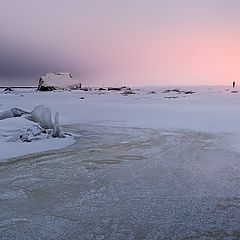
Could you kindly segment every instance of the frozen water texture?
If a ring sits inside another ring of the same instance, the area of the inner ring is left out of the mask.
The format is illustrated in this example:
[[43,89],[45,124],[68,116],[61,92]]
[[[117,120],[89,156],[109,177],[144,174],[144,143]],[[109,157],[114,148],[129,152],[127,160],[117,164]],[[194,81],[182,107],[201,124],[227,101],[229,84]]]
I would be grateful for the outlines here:
[[217,239],[238,239],[240,226],[239,221],[240,214],[239,153],[228,149],[225,141],[227,136],[223,134],[215,134],[187,131],[164,131],[153,129],[143,129],[116,127],[109,127],[80,125],[81,126],[69,126],[64,130],[80,134],[75,144],[67,148],[13,159],[0,165],[1,169],[0,190],[1,210],[0,219],[0,239],[18,239],[114,239],[118,240],[127,239]]

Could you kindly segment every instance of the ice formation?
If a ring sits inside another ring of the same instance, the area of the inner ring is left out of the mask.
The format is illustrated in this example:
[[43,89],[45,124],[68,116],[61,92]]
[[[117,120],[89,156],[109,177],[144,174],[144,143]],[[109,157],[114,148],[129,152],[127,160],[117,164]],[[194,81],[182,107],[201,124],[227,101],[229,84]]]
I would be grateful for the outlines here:
[[64,137],[64,134],[61,133],[61,130],[59,124],[59,114],[58,112],[55,114],[53,128],[52,137],[56,138],[57,137]]
[[28,117],[28,119],[37,123],[43,128],[48,129],[52,129],[53,127],[51,111],[49,108],[42,105],[40,105],[35,107]]
[[4,111],[0,113],[0,120],[2,120],[8,118],[19,117],[25,114],[27,114],[29,113],[21,109],[17,108],[12,108],[12,109]]
[[10,118],[14,117],[13,112],[11,110],[7,110],[0,113],[0,120],[7,119],[5,118]]

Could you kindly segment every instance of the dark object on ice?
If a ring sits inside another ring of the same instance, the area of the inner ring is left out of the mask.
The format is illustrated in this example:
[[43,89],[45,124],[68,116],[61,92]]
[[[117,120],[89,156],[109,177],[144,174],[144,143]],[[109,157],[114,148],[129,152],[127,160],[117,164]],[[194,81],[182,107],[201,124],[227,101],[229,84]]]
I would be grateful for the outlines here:
[[238,91],[231,91],[231,93],[238,93]]
[[81,101],[82,100],[86,99],[84,97],[80,97]]
[[126,86],[122,86],[124,87],[110,87],[109,86],[108,91],[117,91],[126,90],[130,90],[132,89]]
[[236,84],[236,82],[234,80],[232,84],[233,88],[235,88]]
[[169,89],[167,90],[166,90],[162,93],[168,93],[173,92],[179,94],[183,93],[188,94],[193,94],[196,92],[192,91],[185,91],[178,89]]
[[172,92],[181,93],[181,90],[179,89],[168,89],[163,92],[164,93],[168,93]]
[[170,99],[175,99],[180,97],[176,96],[167,96],[169,97],[165,97],[163,98]]
[[8,93],[13,92],[13,89],[9,87],[6,87],[4,90],[5,93]]
[[136,93],[130,90],[127,90],[122,93],[121,94],[125,96],[129,95],[136,94]]
[[122,89],[123,88],[114,87],[110,87],[109,86],[108,91],[121,91]]
[[184,91],[185,94],[194,94],[196,92],[192,91]]
[[131,88],[126,86],[124,86],[120,88],[122,89],[120,90],[131,90]]
[[42,86],[41,85],[38,89],[38,91],[52,91],[57,90],[55,87],[51,86],[46,86],[48,87]]
[[101,91],[105,91],[107,89],[103,88],[100,88],[97,90]]
[[151,91],[147,94],[157,94],[155,91]]
[[85,87],[83,88],[81,88],[78,90],[89,91],[89,88]]

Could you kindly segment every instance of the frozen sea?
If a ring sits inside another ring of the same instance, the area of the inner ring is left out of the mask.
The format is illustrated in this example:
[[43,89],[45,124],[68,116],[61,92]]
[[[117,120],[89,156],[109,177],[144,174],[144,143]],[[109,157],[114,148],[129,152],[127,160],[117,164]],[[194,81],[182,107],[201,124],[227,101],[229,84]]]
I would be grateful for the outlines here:
[[[0,162],[0,239],[18,239],[22,240],[35,239],[202,239],[240,239],[240,184],[239,171],[240,167],[239,134],[237,127],[239,95],[232,94],[224,89],[217,89],[210,93],[206,89],[203,94],[197,93],[191,96],[166,99],[162,93],[151,95],[140,93],[134,96],[122,96],[115,93],[116,97],[111,93],[102,96],[91,93],[64,92],[51,94],[25,93],[23,97],[6,95],[0,95],[0,99],[6,99],[10,101],[3,101],[2,108],[7,109],[19,98],[18,107],[30,108],[40,100],[52,108],[59,110],[63,117],[64,131],[74,133],[75,143],[67,147],[8,159]],[[48,101],[54,95],[63,101]],[[31,104],[23,99],[32,98]],[[84,100],[80,100],[79,96],[84,96]],[[79,110],[75,110],[78,104]],[[68,113],[65,117],[64,112]]]

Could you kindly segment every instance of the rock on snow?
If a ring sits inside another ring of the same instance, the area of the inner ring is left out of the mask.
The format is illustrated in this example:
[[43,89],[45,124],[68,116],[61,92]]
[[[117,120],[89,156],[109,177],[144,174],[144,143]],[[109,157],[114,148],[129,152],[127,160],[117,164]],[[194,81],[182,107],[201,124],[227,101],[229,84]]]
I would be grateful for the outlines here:
[[73,79],[70,73],[48,73],[40,78],[39,80],[38,89],[40,91],[49,91],[56,90],[73,89],[77,89],[81,88],[81,84],[79,80]]

